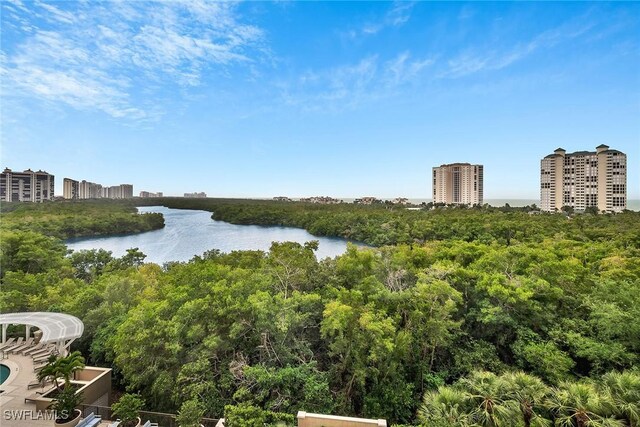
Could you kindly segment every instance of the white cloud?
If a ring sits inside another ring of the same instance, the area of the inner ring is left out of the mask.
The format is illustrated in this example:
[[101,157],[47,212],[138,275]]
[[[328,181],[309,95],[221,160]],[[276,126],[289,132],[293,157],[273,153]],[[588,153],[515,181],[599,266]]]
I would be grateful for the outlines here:
[[401,53],[391,60],[383,61],[376,55],[368,56],[355,63],[333,67],[320,71],[310,71],[301,75],[294,84],[286,83],[281,83],[282,97],[287,104],[311,111],[339,111],[358,107],[364,103],[377,100],[395,95],[403,86],[418,81],[425,69],[436,63],[434,58],[413,59],[409,51]]
[[395,58],[386,63],[386,71],[388,75],[388,81],[395,86],[412,80],[418,76],[425,68],[435,64],[435,58],[427,58],[419,60],[412,60],[409,52],[407,51],[401,53]]
[[402,1],[396,1],[390,9],[385,14],[381,19],[364,24],[358,31],[354,30],[351,30],[346,34],[353,38],[361,34],[366,35],[373,35],[378,33],[384,29],[390,27],[400,27],[410,20],[412,10],[415,4],[414,2]]
[[76,19],[73,13],[65,12],[54,6],[40,1],[36,1],[33,3],[48,12],[44,16],[48,19],[54,21],[58,21],[62,23],[69,24],[73,24],[76,20]]
[[114,1],[107,4],[94,2],[65,3],[74,6],[72,10],[38,0],[26,7],[20,0],[11,0],[9,21],[15,20],[24,28],[33,28],[30,32],[23,31],[22,39],[10,46],[3,46],[2,70],[5,93],[13,97],[28,96],[66,104],[79,109],[100,110],[116,118],[144,119],[157,116],[157,108],[149,96],[158,83],[184,87],[200,85],[203,71],[214,69],[225,75],[227,67],[251,63],[263,55],[264,33],[260,28],[240,22],[235,4],[209,2],[200,0],[179,2],[136,2]]
[[468,49],[451,58],[448,62],[448,67],[443,71],[439,73],[438,77],[449,78],[457,78],[484,71],[496,71],[507,67],[523,59],[539,50],[552,48],[558,44],[578,38],[596,26],[594,22],[585,22],[586,15],[557,27],[543,32],[532,38],[529,42],[516,44],[515,46],[503,47],[498,46],[487,49]]

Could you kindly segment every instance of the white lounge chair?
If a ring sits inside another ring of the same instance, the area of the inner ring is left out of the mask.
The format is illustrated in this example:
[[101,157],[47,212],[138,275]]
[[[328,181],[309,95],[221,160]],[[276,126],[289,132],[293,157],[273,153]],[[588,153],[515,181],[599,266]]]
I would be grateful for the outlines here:
[[45,350],[47,351],[36,353],[38,354],[31,355],[33,361],[34,360],[48,359],[52,354],[51,350]]
[[19,337],[15,343],[14,344],[14,345],[8,347],[4,347],[2,350],[7,353],[11,352],[13,348],[15,348],[20,347],[23,343],[25,338]]
[[44,393],[45,392],[37,392],[25,397],[24,400],[25,403],[30,402],[32,402],[40,398],[41,398]]
[[22,350],[21,354],[25,356],[27,356],[33,353],[43,349],[45,346],[45,344],[43,343],[39,343],[37,344],[32,346],[28,348]]
[[16,338],[11,338],[8,340],[3,344],[0,344],[0,350],[4,350],[4,349],[9,347],[15,345],[16,341]]
[[34,353],[30,355],[35,362],[35,360],[44,359],[48,359],[51,355],[53,350],[47,349],[41,351]]
[[27,386],[27,389],[29,389],[37,387],[43,387],[47,384],[52,383],[52,379],[51,378],[47,378],[42,381],[35,380],[30,382]]
[[9,351],[12,353],[19,353],[25,349],[31,347],[34,340],[33,338],[28,338],[27,340],[22,343],[22,345],[15,347],[15,346]]

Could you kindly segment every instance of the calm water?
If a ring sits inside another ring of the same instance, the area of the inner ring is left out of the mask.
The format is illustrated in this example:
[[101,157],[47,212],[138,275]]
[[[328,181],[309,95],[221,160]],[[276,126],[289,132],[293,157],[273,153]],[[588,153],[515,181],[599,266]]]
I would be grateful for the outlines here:
[[283,227],[268,227],[248,225],[235,225],[211,219],[211,213],[206,211],[171,209],[161,206],[157,207],[138,207],[139,212],[158,212],[163,214],[166,226],[162,229],[133,235],[70,239],[66,242],[69,249],[77,250],[90,249],[104,249],[112,252],[114,256],[123,256],[127,249],[138,247],[147,257],[145,261],[161,264],[170,261],[187,261],[197,255],[202,255],[206,250],[217,249],[226,252],[237,250],[268,250],[273,241],[292,241],[302,243],[313,240],[319,240],[319,249],[315,252],[318,258],[332,257],[343,254],[346,249],[347,239],[314,236],[302,229]]
[[10,374],[10,370],[6,365],[0,364],[0,384],[1,384],[8,378]]

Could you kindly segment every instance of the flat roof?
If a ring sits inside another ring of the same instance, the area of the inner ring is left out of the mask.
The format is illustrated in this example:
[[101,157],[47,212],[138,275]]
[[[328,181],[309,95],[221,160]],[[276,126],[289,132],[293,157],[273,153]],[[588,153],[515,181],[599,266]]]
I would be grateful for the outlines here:
[[75,316],[61,313],[49,312],[23,312],[21,313],[14,313],[0,314],[0,325],[7,325],[11,324],[18,325],[27,325],[36,327],[44,333],[40,342],[52,342],[75,339],[82,336],[84,328],[83,322]]

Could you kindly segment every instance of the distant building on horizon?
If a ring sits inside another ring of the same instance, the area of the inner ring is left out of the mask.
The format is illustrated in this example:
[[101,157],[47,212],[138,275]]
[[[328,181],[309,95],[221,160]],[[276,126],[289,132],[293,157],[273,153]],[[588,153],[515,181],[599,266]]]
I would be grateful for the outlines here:
[[380,204],[384,202],[382,200],[375,197],[369,196],[359,198],[355,199],[353,203],[356,204],[370,205],[375,204]]
[[206,198],[207,196],[205,192],[194,192],[192,193],[184,193],[184,197],[187,198]]
[[438,167],[434,167],[432,172],[433,196],[433,203],[473,205],[483,205],[483,166],[466,163],[454,163],[452,164],[444,164]]
[[82,180],[79,185],[78,199],[83,199],[108,198],[108,188],[96,183],[85,181],[87,180]]
[[583,211],[590,207],[595,207],[602,212],[620,212],[626,209],[627,205],[627,163],[626,154],[617,150],[609,149],[607,145],[602,144],[597,147],[595,152],[583,151],[568,153],[562,148],[556,149],[553,154],[545,156],[541,161],[540,174],[541,210],[549,212],[560,211],[565,205],[579,211]]
[[407,205],[411,204],[411,203],[408,198],[401,197],[397,197],[391,202],[394,204]]
[[163,192],[154,192],[142,191],[139,193],[139,197],[142,198],[148,198],[163,197]]
[[7,167],[0,175],[0,201],[11,202],[42,202],[47,200],[52,201],[54,198],[54,175],[50,174],[45,171],[39,170],[35,172],[30,169],[20,172],[15,172],[8,168]]
[[342,203],[342,200],[326,196],[312,196],[314,197],[300,198],[299,201],[302,202],[320,204],[337,204]]
[[273,197],[274,202],[275,201],[286,202],[292,202],[292,199],[288,197],[284,196],[275,196],[277,197]]
[[80,181],[77,181],[70,178],[64,178],[63,183],[63,198],[69,200],[78,200],[103,198],[118,199],[133,198],[133,185],[129,184],[122,184],[108,187],[95,183],[84,180]]
[[63,198],[69,200],[74,200],[79,199],[79,181],[68,178],[63,178]]

